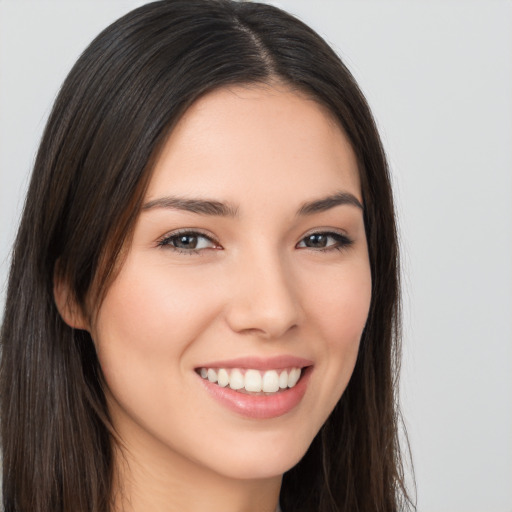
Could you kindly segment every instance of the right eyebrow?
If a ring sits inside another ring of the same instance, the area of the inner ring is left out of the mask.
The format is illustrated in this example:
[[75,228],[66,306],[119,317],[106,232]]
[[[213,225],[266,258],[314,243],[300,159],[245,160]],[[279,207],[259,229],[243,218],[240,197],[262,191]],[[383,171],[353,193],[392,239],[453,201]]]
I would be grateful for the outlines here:
[[214,200],[194,198],[187,198],[171,196],[160,197],[149,201],[142,206],[142,210],[149,210],[157,208],[161,208],[179,210],[185,211],[202,215],[207,215],[229,217],[236,217],[238,214],[238,208],[232,205]]
[[351,193],[342,191],[340,191],[332,195],[305,203],[301,207],[298,212],[299,215],[309,215],[320,212],[326,211],[337,206],[344,205],[349,205],[354,206],[364,211],[363,205],[357,197]]

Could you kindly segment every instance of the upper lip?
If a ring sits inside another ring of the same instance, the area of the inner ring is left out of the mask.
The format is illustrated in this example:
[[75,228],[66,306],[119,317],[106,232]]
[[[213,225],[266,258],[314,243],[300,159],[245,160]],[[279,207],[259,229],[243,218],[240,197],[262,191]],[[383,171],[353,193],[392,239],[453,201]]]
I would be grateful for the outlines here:
[[313,365],[312,361],[307,359],[290,355],[277,355],[279,356],[266,357],[249,356],[226,360],[211,361],[196,367],[199,368],[237,368],[263,370],[291,368],[301,368]]

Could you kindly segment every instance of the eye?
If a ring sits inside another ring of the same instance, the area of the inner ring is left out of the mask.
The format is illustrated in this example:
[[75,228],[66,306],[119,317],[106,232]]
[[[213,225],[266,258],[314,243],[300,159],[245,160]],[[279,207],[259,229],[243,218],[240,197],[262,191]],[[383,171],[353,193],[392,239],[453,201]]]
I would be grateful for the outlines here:
[[161,247],[167,248],[181,252],[192,254],[204,249],[215,248],[219,248],[218,244],[211,238],[203,233],[192,231],[184,231],[176,233],[167,236],[158,242],[158,246]]
[[297,244],[296,248],[303,248],[314,249],[323,251],[332,250],[340,250],[351,245],[352,241],[347,237],[339,233],[331,232],[318,232],[310,234],[305,237]]

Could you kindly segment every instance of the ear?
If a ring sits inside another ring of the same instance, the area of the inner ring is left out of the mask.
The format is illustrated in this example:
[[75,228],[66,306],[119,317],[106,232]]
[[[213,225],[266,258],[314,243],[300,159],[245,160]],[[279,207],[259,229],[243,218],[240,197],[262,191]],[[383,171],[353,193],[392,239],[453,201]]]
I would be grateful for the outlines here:
[[59,313],[64,322],[69,326],[75,329],[79,329],[88,330],[88,325],[81,309],[70,290],[68,283],[60,276],[57,270],[54,272],[53,289],[54,300]]

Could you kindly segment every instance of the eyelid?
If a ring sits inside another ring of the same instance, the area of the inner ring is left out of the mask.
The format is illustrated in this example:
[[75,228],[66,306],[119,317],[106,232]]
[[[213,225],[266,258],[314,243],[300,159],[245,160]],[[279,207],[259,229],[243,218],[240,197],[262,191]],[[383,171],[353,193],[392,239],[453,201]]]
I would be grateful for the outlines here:
[[176,251],[190,254],[199,253],[205,249],[187,249],[187,250],[174,247],[166,243],[172,239],[181,235],[198,235],[207,239],[210,240],[215,247],[211,248],[221,248],[220,244],[214,235],[199,228],[179,228],[181,229],[174,230],[167,233],[156,240],[156,246],[160,248],[167,248]]
[[350,238],[346,230],[340,228],[326,227],[319,227],[311,229],[306,232],[301,236],[301,240],[309,236],[316,234],[325,234],[329,235],[332,234],[342,236],[348,238]]
[[[295,248],[302,249],[308,249],[317,252],[336,250],[342,250],[347,248],[353,244],[354,240],[347,234],[345,230],[332,228],[316,228],[305,233],[297,243]],[[313,235],[324,235],[329,236],[335,239],[341,239],[338,243],[327,246],[323,248],[301,247],[297,247],[309,237]]]

